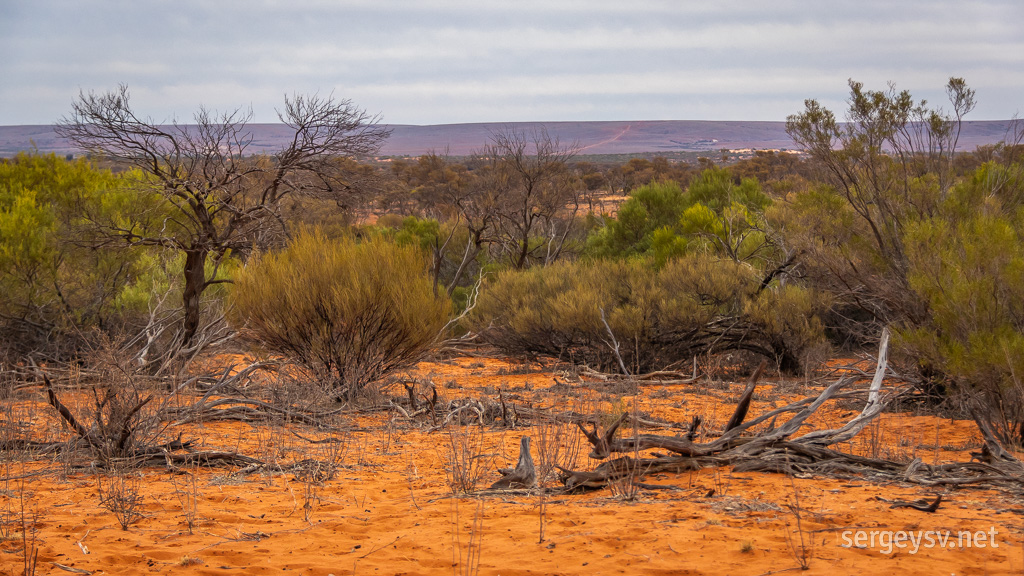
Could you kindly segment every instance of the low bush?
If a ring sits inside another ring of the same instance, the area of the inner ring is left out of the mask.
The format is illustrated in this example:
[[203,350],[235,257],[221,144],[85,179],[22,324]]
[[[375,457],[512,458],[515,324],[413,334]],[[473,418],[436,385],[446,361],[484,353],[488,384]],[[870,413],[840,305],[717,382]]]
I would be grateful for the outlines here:
[[1024,232],[1024,211],[1024,171],[1021,166],[1007,167],[985,165],[970,180],[959,185],[934,217],[913,223],[905,235],[909,263],[908,278],[912,291],[927,304],[929,313],[923,321],[903,323],[897,330],[902,356],[918,363],[919,373],[929,376],[922,389],[951,399],[956,407],[962,407],[987,420],[1003,444],[1024,447]]
[[696,253],[671,260],[660,271],[637,261],[605,260],[565,263],[522,271],[505,271],[486,287],[468,321],[483,339],[513,354],[549,354],[611,370],[617,366],[615,347],[630,370],[640,372],[656,369],[703,354],[743,350],[774,359],[784,371],[798,372],[806,353],[823,341],[822,327],[815,314],[825,304],[801,287],[773,285],[763,290],[758,272],[746,264]]
[[339,400],[351,398],[392,371],[403,368],[419,360],[436,339],[450,316],[450,301],[434,296],[423,256],[414,246],[399,246],[376,237],[360,242],[351,238],[329,241],[319,232],[302,232],[282,251],[255,255],[236,276],[230,298],[232,319],[251,338],[270,351],[292,357],[314,378],[321,388]]

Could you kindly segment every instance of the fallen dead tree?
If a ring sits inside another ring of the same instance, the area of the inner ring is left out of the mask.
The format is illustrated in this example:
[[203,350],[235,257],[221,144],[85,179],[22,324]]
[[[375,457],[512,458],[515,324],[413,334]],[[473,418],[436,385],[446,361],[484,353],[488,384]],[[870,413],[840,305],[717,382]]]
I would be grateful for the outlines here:
[[[595,425],[589,430],[580,423],[579,428],[593,447],[590,457],[608,460],[590,472],[561,469],[561,481],[567,490],[598,489],[623,480],[635,480],[649,474],[690,471],[706,467],[732,465],[735,471],[777,472],[800,477],[823,475],[844,478],[862,478],[877,481],[898,481],[929,486],[954,485],[993,485],[1018,487],[1024,472],[1024,464],[1003,449],[994,436],[978,423],[986,442],[978,461],[933,466],[923,463],[919,458],[907,463],[860,456],[839,451],[831,447],[853,438],[879,415],[894,394],[883,395],[881,385],[887,370],[888,331],[883,331],[878,360],[865,405],[859,414],[838,428],[812,431],[794,438],[812,415],[827,402],[838,397],[857,378],[850,376],[841,377],[815,397],[807,398],[776,409],[744,422],[751,397],[756,387],[760,369],[751,377],[732,417],[719,437],[709,442],[695,443],[693,429],[687,436],[666,436],[634,433],[631,437],[616,437],[616,432],[628,416],[624,414],[600,433]],[[671,454],[640,458],[640,452],[657,449]],[[776,426],[777,419],[790,414],[789,419]],[[768,423],[759,433],[752,433],[755,427]],[[615,454],[628,454],[610,460]]]
[[[35,367],[31,374],[42,382],[46,400],[69,435],[64,440],[36,441],[26,426],[9,420],[0,420],[0,451],[24,451],[36,454],[63,454],[70,466],[116,470],[149,466],[164,466],[173,471],[193,465],[235,467],[235,475],[267,470],[281,472],[304,467],[301,462],[290,464],[268,463],[236,451],[199,450],[193,440],[184,439],[181,431],[172,441],[174,428],[194,422],[234,421],[251,422],[277,421],[302,424],[331,433],[353,431],[333,425],[340,410],[314,411],[246,397],[246,388],[254,374],[274,365],[256,361],[237,371],[234,365],[226,367],[218,377],[196,376],[172,387],[165,378],[155,386],[148,380],[143,384],[136,380],[79,388],[79,393],[92,400],[85,406],[68,405],[47,373]],[[201,393],[200,398],[188,403],[180,403],[180,393],[187,389]],[[159,387],[173,392],[157,401]],[[330,440],[309,440],[295,433],[300,438],[314,444]]]

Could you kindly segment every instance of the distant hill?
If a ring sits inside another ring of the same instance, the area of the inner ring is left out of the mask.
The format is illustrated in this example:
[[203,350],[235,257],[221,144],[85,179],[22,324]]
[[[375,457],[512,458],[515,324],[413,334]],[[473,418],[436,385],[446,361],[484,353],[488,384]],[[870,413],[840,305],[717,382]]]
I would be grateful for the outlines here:
[[[392,125],[393,132],[381,151],[384,156],[420,155],[432,151],[454,155],[465,155],[482,149],[491,134],[509,125],[527,132],[542,127],[563,143],[578,142],[582,154],[613,154],[687,152],[750,149],[795,149],[795,145],[786,133],[784,122],[694,121],[603,121],[596,122],[476,123],[417,126],[413,125]],[[6,157],[35,148],[42,152],[53,152],[64,155],[78,153],[70,144],[57,136],[51,126],[0,126],[0,157]],[[965,123],[959,143],[959,150],[972,150],[977,146],[997,143],[1005,137],[1011,121],[976,121]],[[249,126],[254,140],[248,150],[254,153],[274,151],[284,146],[289,137],[287,127],[279,124],[253,124]]]

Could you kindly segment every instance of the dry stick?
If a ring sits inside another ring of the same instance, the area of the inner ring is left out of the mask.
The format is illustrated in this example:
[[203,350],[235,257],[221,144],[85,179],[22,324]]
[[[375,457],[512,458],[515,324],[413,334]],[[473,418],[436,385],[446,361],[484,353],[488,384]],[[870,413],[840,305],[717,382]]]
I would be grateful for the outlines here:
[[726,425],[725,430],[726,432],[740,425],[746,417],[757,383],[761,376],[767,365],[767,360],[763,360],[758,367],[750,377],[746,388],[742,395],[732,416]]
[[[342,409],[319,413],[307,413],[290,410],[257,400],[237,398],[223,398],[207,404],[200,403],[175,422],[175,424],[185,424],[200,420],[207,421],[223,419],[247,421],[260,417],[266,417],[270,415],[257,409],[278,414],[290,419],[310,426],[331,429],[333,428],[323,425],[324,418],[340,413]],[[227,408],[214,409],[225,404]]]
[[617,360],[624,375],[628,377],[631,375],[628,369],[627,369],[619,351],[620,347],[612,330],[606,319],[604,308],[600,308],[601,319],[611,339],[611,343],[610,344],[606,342],[612,350]]
[[938,509],[942,500],[942,495],[938,494],[933,502],[914,502],[896,501],[889,508],[910,508],[924,512],[933,513]]
[[690,384],[696,381],[697,377],[688,377],[681,372],[670,370],[660,370],[631,376],[627,375],[598,372],[586,366],[582,366],[578,371],[579,376],[601,381],[603,382],[614,381],[621,381],[626,379],[644,381],[657,382],[663,385]]
[[888,366],[887,351],[890,335],[888,328],[884,328],[881,335],[878,358],[875,373],[869,390],[867,403],[860,414],[855,418],[839,429],[815,431],[802,436],[799,440],[803,442],[811,442],[821,445],[826,446],[847,441],[855,436],[870,422],[880,414],[886,403],[881,400],[880,389]]
[[57,411],[61,417],[79,436],[87,441],[92,445],[93,443],[87,430],[81,425],[70,411],[57,397],[52,384],[46,373],[41,373],[46,387],[49,402]]
[[591,458],[598,459],[607,458],[613,450],[612,447],[612,440],[615,433],[619,427],[628,416],[628,413],[623,412],[607,429],[603,434],[598,435],[597,430],[597,425],[592,423],[592,431],[588,431],[581,422],[577,422],[577,426],[585,435],[594,447],[590,455]]
[[399,541],[403,536],[398,536],[392,541],[372,549],[365,554],[359,557],[359,559],[364,559],[376,552],[382,549],[392,545]]

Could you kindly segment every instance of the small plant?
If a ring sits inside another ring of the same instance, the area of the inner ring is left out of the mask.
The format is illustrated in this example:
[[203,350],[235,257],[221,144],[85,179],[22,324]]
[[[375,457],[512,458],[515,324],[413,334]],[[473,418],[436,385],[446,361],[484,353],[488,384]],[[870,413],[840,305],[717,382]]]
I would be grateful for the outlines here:
[[741,549],[740,549],[742,553],[752,553],[755,549],[753,542],[748,540],[746,540],[741,543]]
[[320,466],[320,471],[324,481],[334,480],[340,469],[344,467],[348,455],[349,445],[349,438],[347,433],[331,433],[328,437],[317,443],[315,452],[318,458]]
[[803,526],[802,509],[800,505],[799,492],[792,477],[789,477],[793,494],[794,502],[786,505],[795,520],[797,537],[795,538],[791,532],[789,521],[786,522],[786,541],[792,556],[797,562],[801,570],[809,570],[814,548],[814,539],[808,530]]
[[319,508],[321,501],[319,494],[322,486],[322,482],[318,481],[312,475],[304,475],[299,477],[303,485],[303,517],[306,522],[312,524],[312,517]]
[[123,531],[127,531],[129,527],[143,517],[142,506],[144,498],[139,492],[139,480],[137,476],[124,470],[116,470],[108,476],[106,482],[100,479],[100,504],[114,514]]
[[186,523],[187,529],[189,534],[193,534],[193,532],[198,520],[198,502],[201,495],[198,484],[197,475],[198,464],[192,466],[190,470],[184,471],[179,479],[176,474],[171,476],[171,481],[174,488],[175,495],[179,503],[181,510],[181,514]]
[[582,447],[583,439],[570,424],[552,420],[544,422],[536,427],[535,444],[537,451],[537,482],[541,487],[553,480],[558,466],[569,470],[574,469]]
[[34,576],[36,572],[38,556],[38,547],[36,523],[38,519],[38,514],[36,513],[29,515],[26,510],[26,492],[23,479],[19,484],[20,518],[22,549],[23,571],[23,576]]
[[320,440],[305,439],[314,443],[314,458],[308,458],[295,463],[295,479],[303,484],[303,518],[309,524],[321,504],[320,492],[325,483],[335,478],[339,470],[343,466],[347,451],[348,439],[346,434],[339,435],[333,433]]
[[484,452],[484,433],[482,427],[452,425],[448,430],[445,459],[446,463],[445,470],[448,486],[453,494],[473,492],[488,469],[487,456]]
[[481,499],[476,502],[472,519],[467,527],[463,527],[460,515],[459,498],[451,498],[452,540],[452,567],[454,576],[472,576],[479,573],[483,534],[484,503]]
[[184,556],[180,559],[179,564],[180,566],[185,567],[201,565],[205,564],[205,561],[196,557]]
[[884,439],[884,431],[881,426],[881,420],[877,420],[868,426],[868,457],[877,459],[880,458],[883,450]]
[[629,466],[628,472],[617,480],[609,484],[609,488],[613,496],[620,500],[631,502],[636,500],[640,493],[640,480],[647,470],[640,470],[638,465],[640,461],[639,438],[639,428],[636,423],[639,419],[639,408],[635,399],[631,409],[633,428],[633,444],[632,459],[633,465]]
[[720,468],[716,467],[713,472],[714,490],[714,496],[723,497],[727,495],[731,486],[731,482],[726,479],[729,478],[721,472]]

